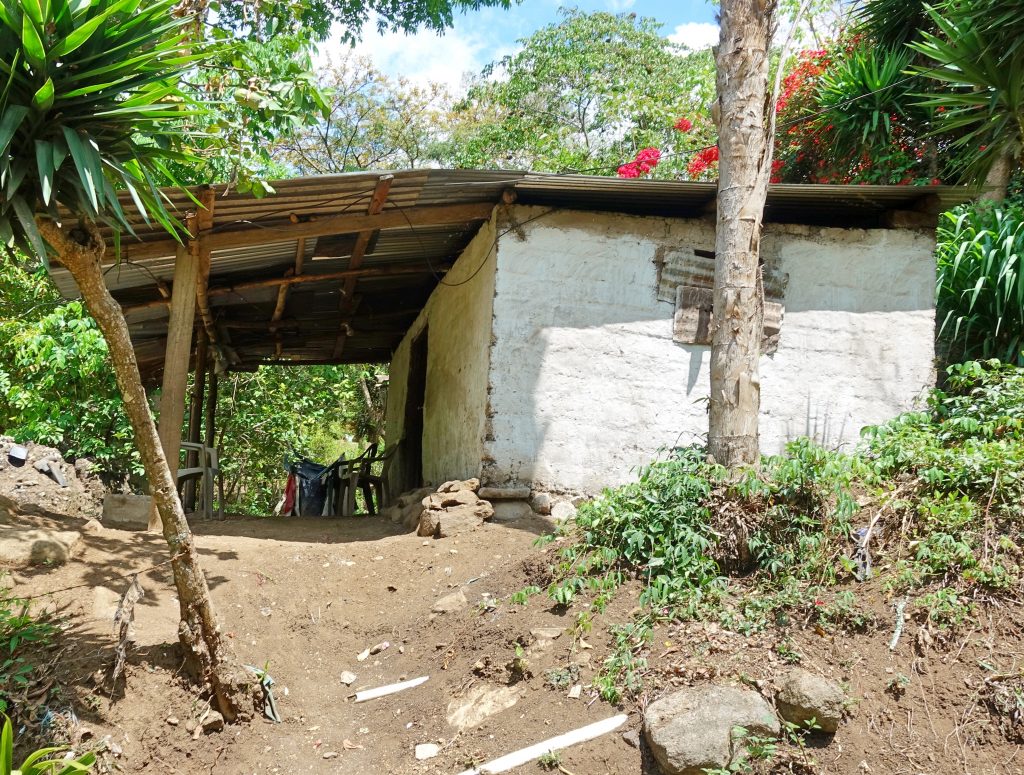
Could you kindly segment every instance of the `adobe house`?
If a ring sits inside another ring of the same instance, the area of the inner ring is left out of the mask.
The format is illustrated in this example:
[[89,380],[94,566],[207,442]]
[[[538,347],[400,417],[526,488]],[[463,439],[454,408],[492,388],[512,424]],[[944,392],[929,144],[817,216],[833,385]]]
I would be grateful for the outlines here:
[[[166,194],[190,234],[181,244],[141,220],[135,238],[124,237],[119,255],[111,244],[107,282],[126,314],[143,378],[162,387],[162,439],[174,458],[186,403],[185,388],[189,368],[216,375],[266,364],[390,363],[386,442],[399,445],[390,476],[394,492],[455,478],[479,477],[486,484],[586,494],[623,481],[665,447],[697,441],[705,434],[716,185],[507,172],[415,170],[311,177],[273,183],[276,193],[263,199],[215,188],[196,189],[202,210],[180,191]],[[833,446],[853,442],[863,426],[884,420],[907,408],[934,381],[934,227],[938,212],[966,199],[966,191],[948,188],[776,185],[769,192],[763,253],[766,306],[762,385],[761,444],[770,453],[801,434]],[[194,442],[200,414],[217,412],[199,389],[192,397]],[[55,264],[50,273],[66,297],[78,295],[67,272]]]

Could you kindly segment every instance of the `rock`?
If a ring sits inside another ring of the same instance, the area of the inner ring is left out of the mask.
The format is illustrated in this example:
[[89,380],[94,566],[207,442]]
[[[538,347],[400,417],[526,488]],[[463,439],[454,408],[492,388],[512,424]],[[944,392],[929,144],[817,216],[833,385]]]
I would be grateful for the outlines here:
[[517,521],[533,516],[533,510],[526,500],[499,500],[491,504],[494,513],[493,517],[494,521],[504,523]]
[[440,752],[440,748],[437,744],[431,743],[424,743],[415,745],[415,758],[422,761],[436,757]]
[[331,760],[336,758],[339,756],[338,752],[332,751],[328,751],[323,753],[322,758],[326,760]]
[[779,690],[776,696],[776,705],[782,718],[791,723],[804,727],[813,719],[821,731],[831,734],[836,732],[841,721],[846,705],[846,696],[842,688],[832,681],[801,668],[793,668],[784,675],[779,683]]
[[558,627],[539,627],[530,629],[530,633],[534,640],[536,646],[543,647],[550,645],[553,641],[558,639],[563,633],[563,629]]
[[396,499],[395,504],[404,510],[411,504],[419,504],[423,498],[432,493],[433,489],[429,487],[424,487],[409,491],[401,495]]
[[702,686],[680,690],[661,698],[647,707],[644,720],[644,735],[656,760],[666,775],[702,775],[706,769],[719,769],[728,767],[742,755],[742,746],[736,742],[734,729],[741,727],[754,735],[779,735],[780,725],[770,705],[757,692],[726,686]]
[[141,495],[108,493],[103,497],[102,518],[104,526],[130,530],[147,530],[151,504],[151,496]]
[[530,498],[530,489],[527,487],[481,487],[478,492],[480,498],[492,501],[497,500],[520,500],[525,501]]
[[219,732],[224,728],[225,722],[221,712],[210,710],[201,722],[201,727],[203,732],[208,734],[214,732]]
[[476,529],[486,521],[493,517],[494,511],[490,504],[485,501],[477,500],[475,504],[466,504],[444,508],[429,508],[425,506],[421,514],[416,535],[440,538],[456,535]]
[[544,492],[537,492],[532,495],[529,502],[532,509],[537,513],[543,515],[550,515],[552,510],[553,500],[549,494]]
[[458,491],[447,493],[439,493],[429,497],[438,501],[440,507],[445,508],[463,505],[474,505],[480,500],[472,490],[458,490]]
[[573,699],[578,699],[581,697],[582,689],[582,684],[575,684],[569,691],[566,698]]
[[621,734],[623,739],[628,745],[634,748],[640,749],[640,734],[638,730],[629,730]]
[[99,621],[104,621],[112,623],[120,602],[120,594],[114,590],[104,587],[96,587],[93,591],[93,599],[92,618]]
[[97,533],[102,532],[103,528],[102,523],[95,519],[90,519],[81,527],[81,531],[85,533]]
[[447,707],[446,716],[448,724],[460,731],[476,727],[489,717],[513,707],[519,700],[518,690],[511,686],[491,687],[485,684],[477,684],[470,689],[464,697],[452,700]]
[[17,524],[0,524],[0,565],[19,567],[43,564],[62,564],[68,561],[77,549],[82,535],[77,531],[65,531],[31,527]]
[[480,484],[479,479],[475,478],[463,481],[458,480],[446,482],[436,489],[438,493],[451,493],[459,491],[475,491],[479,489]]
[[575,506],[569,501],[558,501],[552,505],[550,513],[551,517],[557,522],[563,522],[575,518],[577,511]]
[[468,601],[462,589],[456,591],[437,600],[433,605],[431,609],[433,613],[453,613],[465,609],[468,605]]
[[340,682],[347,686],[351,686],[357,679],[357,675],[349,671],[343,671],[340,676]]
[[168,716],[165,721],[169,725],[174,727],[178,726],[180,722],[178,718],[174,716]]

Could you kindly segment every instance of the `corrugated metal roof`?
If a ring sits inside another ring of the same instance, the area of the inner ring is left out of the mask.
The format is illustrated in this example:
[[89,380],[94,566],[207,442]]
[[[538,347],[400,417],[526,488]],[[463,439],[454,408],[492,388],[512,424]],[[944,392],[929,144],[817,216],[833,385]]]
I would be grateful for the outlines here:
[[[216,195],[211,229],[206,233],[211,245],[210,305],[218,327],[238,357],[236,368],[249,368],[261,362],[358,362],[387,360],[439,280],[437,273],[456,259],[494,206],[511,189],[518,204],[677,217],[705,217],[713,213],[716,184],[477,170],[413,170],[387,173],[367,172],[289,179],[271,184],[275,193],[260,199],[233,191]],[[161,228],[134,217],[137,237],[123,236],[121,259],[107,269],[108,286],[125,309],[142,371],[152,379],[161,370],[168,306],[161,301],[173,279],[176,247]],[[764,220],[823,225],[874,227],[883,225],[886,212],[916,209],[927,200],[930,208],[949,207],[968,198],[967,190],[947,187],[772,185]],[[372,233],[348,311],[342,301],[343,279],[333,278],[290,285],[284,314],[273,328],[271,320],[281,279],[295,268],[298,240],[295,231],[318,232],[304,239],[302,275],[310,277],[346,271],[359,229]],[[194,200],[181,190],[165,192],[172,213],[183,220],[198,209]],[[382,175],[392,176],[380,216],[366,218],[367,209]],[[66,271],[56,264],[50,271],[62,295],[77,297],[77,288]],[[134,211],[126,195],[121,202],[128,213]]]

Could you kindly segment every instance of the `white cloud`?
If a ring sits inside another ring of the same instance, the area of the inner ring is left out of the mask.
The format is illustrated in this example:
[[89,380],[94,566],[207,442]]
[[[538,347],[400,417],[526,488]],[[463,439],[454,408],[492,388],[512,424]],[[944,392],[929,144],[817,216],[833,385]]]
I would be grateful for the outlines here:
[[719,41],[719,28],[717,24],[702,22],[690,22],[678,25],[668,37],[672,42],[684,45],[695,50],[711,47]]
[[[362,38],[353,48],[357,55],[371,59],[376,67],[390,76],[404,76],[414,83],[441,82],[456,94],[463,92],[465,74],[479,72],[484,65],[507,54],[511,51],[497,48],[484,35],[468,29],[449,29],[442,35],[426,30],[410,35],[399,32],[387,32],[379,35],[372,21],[366,25]],[[320,49],[317,65],[323,64],[330,59],[336,59],[348,49],[348,44],[341,42],[339,35],[333,35]]]
[[610,11],[618,13],[628,10],[635,5],[636,0],[606,0],[606,6]]

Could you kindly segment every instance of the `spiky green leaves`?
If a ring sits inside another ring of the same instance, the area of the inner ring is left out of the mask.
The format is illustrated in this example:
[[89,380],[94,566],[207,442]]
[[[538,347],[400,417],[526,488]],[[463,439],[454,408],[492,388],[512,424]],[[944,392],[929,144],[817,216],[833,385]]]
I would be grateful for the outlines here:
[[117,194],[126,191],[144,218],[156,220],[172,232],[176,230],[160,199],[156,182],[168,183],[167,162],[185,159],[176,147],[183,125],[196,112],[177,87],[182,73],[194,64],[199,54],[186,48],[181,30],[190,19],[173,16],[174,0],[161,0],[144,8],[141,0],[0,0],[0,151],[0,242],[6,246],[19,245],[45,258],[46,249],[34,223],[38,213],[45,213],[56,219],[71,214],[111,225],[117,232],[133,230]]

